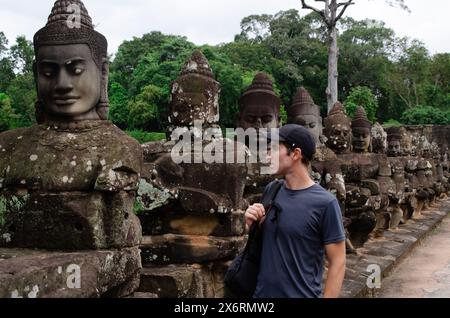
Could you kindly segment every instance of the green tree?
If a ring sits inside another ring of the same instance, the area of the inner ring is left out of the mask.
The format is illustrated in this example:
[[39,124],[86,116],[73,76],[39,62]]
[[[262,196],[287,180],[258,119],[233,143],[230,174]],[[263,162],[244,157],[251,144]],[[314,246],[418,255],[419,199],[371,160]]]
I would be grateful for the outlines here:
[[128,121],[131,128],[137,130],[141,129],[145,131],[159,131],[161,128],[158,121],[158,106],[164,98],[164,93],[161,88],[153,85],[147,85],[142,91],[133,101],[129,102],[128,106],[129,110],[129,117]]
[[0,132],[12,129],[17,128],[17,122],[19,115],[15,114],[13,109],[11,106],[11,101],[9,97],[5,94],[4,93],[0,93]]
[[22,74],[32,73],[32,70],[34,58],[34,50],[32,42],[27,40],[24,36],[20,36],[16,38],[16,42],[10,49],[10,54],[14,63],[14,67],[16,71]]
[[12,107],[15,113],[19,116],[18,123],[19,127],[25,127],[30,126],[35,123],[35,103],[37,99],[35,84],[34,78],[32,73],[27,73],[22,75],[19,74],[10,84],[6,92],[6,93],[10,98]]
[[129,101],[127,92],[118,82],[110,83],[109,92],[109,101],[110,103],[109,118],[112,122],[122,129],[128,129],[128,118],[129,114],[128,103]]
[[9,56],[8,41],[6,37],[3,32],[0,32],[0,92],[6,90],[12,80],[15,76],[13,69],[13,64]]
[[401,123],[408,125],[427,125],[425,124],[434,125],[449,125],[450,121],[448,115],[448,113],[436,108],[428,106],[419,106],[408,110],[404,112],[401,118]]
[[[313,7],[307,3],[307,0],[301,0],[302,8],[310,10],[320,15],[327,28],[328,60],[328,85],[326,90],[328,109],[329,112],[338,99],[338,32],[337,23],[342,18],[349,6],[356,4],[351,0],[347,1],[329,0],[325,1],[321,0],[316,0],[316,2],[324,2],[324,10]],[[407,6],[405,5],[404,0],[386,0],[385,2],[391,6],[397,5],[404,9],[409,10]]]
[[347,115],[353,118],[356,111],[358,107],[363,107],[366,111],[368,119],[373,123],[377,122],[376,121],[376,116],[378,105],[376,98],[368,87],[363,87],[359,86],[352,89],[344,104],[346,109]]

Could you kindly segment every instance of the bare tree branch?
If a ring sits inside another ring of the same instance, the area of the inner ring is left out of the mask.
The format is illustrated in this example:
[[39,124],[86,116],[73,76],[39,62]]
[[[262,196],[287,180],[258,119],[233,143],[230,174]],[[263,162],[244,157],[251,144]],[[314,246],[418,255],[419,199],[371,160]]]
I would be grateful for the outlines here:
[[[307,4],[306,5],[306,0],[301,0],[302,6],[302,8],[311,10],[321,15],[321,16],[327,24],[328,22],[327,17],[325,15],[323,10],[320,10],[311,6]],[[316,0],[316,1],[320,1],[321,0]],[[325,0],[322,0],[323,1]]]
[[355,4],[353,1],[354,0],[350,0],[347,2],[343,3],[339,3],[337,7],[343,6],[343,8],[339,14],[337,16],[334,22],[336,23],[343,15],[348,7]]

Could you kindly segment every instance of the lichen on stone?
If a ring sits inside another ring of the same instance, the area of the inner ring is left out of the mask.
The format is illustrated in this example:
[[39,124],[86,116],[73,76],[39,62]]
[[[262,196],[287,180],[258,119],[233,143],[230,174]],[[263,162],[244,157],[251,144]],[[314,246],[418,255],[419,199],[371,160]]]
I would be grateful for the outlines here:
[[144,179],[140,180],[138,194],[137,198],[136,203],[140,208],[141,210],[145,210],[150,211],[163,206],[167,204],[169,200],[173,198],[175,194],[171,194],[168,190],[169,189],[161,190],[155,187]]

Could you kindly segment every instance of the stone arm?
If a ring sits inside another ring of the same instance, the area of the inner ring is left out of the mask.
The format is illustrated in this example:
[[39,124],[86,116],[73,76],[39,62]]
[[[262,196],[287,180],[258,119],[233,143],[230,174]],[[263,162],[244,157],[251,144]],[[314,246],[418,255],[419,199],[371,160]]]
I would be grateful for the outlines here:
[[129,153],[129,157],[123,156],[127,159],[110,164],[103,165],[103,169],[96,180],[95,189],[103,194],[105,205],[104,226],[109,246],[117,248],[127,247],[131,247],[139,245],[142,237],[142,229],[138,218],[134,212],[135,201],[140,182],[142,158],[142,152],[137,151]]

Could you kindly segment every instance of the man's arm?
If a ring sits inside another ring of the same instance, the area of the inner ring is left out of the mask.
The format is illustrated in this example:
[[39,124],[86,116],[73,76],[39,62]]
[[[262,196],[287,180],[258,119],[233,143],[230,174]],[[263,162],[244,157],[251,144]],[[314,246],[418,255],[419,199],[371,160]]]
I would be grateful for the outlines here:
[[339,297],[345,274],[346,260],[345,241],[334,244],[330,244],[325,246],[326,253],[329,265],[327,278],[325,286],[324,294],[324,298],[337,298]]

